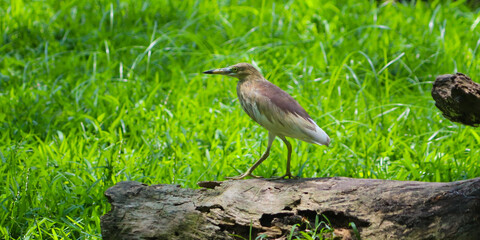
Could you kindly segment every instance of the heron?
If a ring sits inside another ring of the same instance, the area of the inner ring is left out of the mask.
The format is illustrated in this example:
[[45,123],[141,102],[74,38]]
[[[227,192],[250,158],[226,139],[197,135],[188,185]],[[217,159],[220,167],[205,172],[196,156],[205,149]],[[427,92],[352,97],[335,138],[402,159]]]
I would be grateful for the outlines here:
[[330,137],[316,123],[298,102],[286,92],[266,79],[255,67],[247,63],[239,63],[228,67],[204,71],[203,74],[218,74],[236,78],[239,80],[237,84],[237,95],[242,108],[253,120],[263,127],[268,130],[268,144],[266,149],[262,156],[244,173],[238,176],[228,178],[235,180],[242,179],[248,176],[259,178],[251,173],[269,156],[271,147],[275,138],[278,137],[285,143],[288,151],[286,169],[286,174],[277,178],[291,178],[293,177],[290,171],[290,164],[292,151],[292,147],[286,137],[295,138],[310,143],[329,146],[330,142]]

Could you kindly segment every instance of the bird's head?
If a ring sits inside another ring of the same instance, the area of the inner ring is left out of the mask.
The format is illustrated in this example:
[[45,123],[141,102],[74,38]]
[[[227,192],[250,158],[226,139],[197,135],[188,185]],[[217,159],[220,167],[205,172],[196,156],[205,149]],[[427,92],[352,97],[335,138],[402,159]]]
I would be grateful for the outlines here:
[[262,74],[253,66],[247,63],[239,63],[228,67],[216,69],[214,69],[203,72],[205,74],[217,74],[229,76],[237,78],[241,80],[251,76],[255,76],[258,77],[263,78]]

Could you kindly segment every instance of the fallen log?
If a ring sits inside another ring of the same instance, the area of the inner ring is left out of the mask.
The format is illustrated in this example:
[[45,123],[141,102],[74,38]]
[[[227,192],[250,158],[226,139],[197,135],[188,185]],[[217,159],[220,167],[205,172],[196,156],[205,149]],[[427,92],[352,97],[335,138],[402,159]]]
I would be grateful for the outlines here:
[[477,127],[480,123],[480,85],[474,82],[467,76],[461,73],[454,74],[447,74],[438,76],[433,84],[433,86],[431,94],[436,103],[435,104],[438,109],[442,111],[444,117],[454,122],[458,122],[467,125]]
[[357,239],[350,223],[354,223],[362,239],[477,239],[480,235],[480,178],[448,183],[382,180],[335,177],[329,178],[281,180],[258,179],[218,182],[202,182],[198,184],[204,189],[186,189],[176,185],[154,185],[150,186],[137,182],[121,182],[107,190],[105,194],[112,207],[111,211],[101,217],[102,239],[216,239],[254,239],[262,234],[269,239],[283,239],[290,234],[293,225],[298,224],[297,231],[303,229],[307,222],[314,223],[316,218],[327,218],[331,225],[335,230],[334,234],[341,239]]

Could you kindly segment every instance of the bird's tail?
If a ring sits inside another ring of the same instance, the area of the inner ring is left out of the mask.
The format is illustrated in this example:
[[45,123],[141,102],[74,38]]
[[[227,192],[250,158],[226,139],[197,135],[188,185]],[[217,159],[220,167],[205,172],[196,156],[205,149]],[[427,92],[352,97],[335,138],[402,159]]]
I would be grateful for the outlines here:
[[309,134],[311,138],[311,142],[315,144],[329,146],[331,140],[330,138],[323,129],[321,129],[316,123],[315,126],[316,127],[314,131],[309,131]]

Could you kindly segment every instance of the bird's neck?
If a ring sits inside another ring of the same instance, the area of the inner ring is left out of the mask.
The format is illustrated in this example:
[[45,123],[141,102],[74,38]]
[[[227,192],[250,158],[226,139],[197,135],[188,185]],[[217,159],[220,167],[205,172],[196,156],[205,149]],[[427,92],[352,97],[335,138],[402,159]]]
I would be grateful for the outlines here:
[[258,75],[248,75],[244,77],[239,78],[239,82],[241,83],[248,82],[253,82],[264,81],[268,81],[260,74]]

